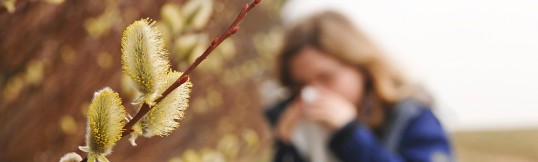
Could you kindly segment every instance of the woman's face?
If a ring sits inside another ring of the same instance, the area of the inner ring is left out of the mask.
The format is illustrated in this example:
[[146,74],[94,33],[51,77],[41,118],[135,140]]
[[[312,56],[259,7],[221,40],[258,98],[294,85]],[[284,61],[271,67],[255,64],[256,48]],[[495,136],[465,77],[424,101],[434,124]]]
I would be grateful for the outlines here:
[[356,68],[346,64],[314,48],[310,47],[304,47],[291,61],[291,72],[293,79],[301,85],[316,85],[321,86],[340,95],[357,106],[359,106],[362,96],[363,98],[364,77],[361,71]]

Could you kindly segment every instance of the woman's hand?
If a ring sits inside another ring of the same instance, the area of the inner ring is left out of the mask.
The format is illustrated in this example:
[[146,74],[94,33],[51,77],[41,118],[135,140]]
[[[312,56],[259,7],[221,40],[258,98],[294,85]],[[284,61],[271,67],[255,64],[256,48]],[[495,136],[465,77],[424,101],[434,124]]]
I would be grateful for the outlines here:
[[303,113],[301,109],[301,105],[300,101],[294,100],[286,109],[282,115],[279,119],[277,123],[277,137],[282,141],[286,143],[290,143],[293,130],[298,121],[303,118]]
[[357,115],[357,109],[352,102],[349,101],[337,94],[329,90],[323,88],[319,86],[315,86],[316,98],[307,102],[305,100],[302,104],[304,112],[305,117],[318,122],[324,125],[328,128],[333,131],[338,129],[344,126],[351,121],[356,119]]
[[302,120],[305,117],[322,124],[331,130],[336,130],[342,127],[349,122],[356,119],[357,115],[357,110],[353,103],[349,101],[337,94],[331,91],[318,86],[314,87],[316,92],[315,97],[311,96],[307,97],[309,101],[304,101],[298,98],[291,103],[279,119],[277,123],[277,137],[282,141],[288,143],[290,142],[293,131],[298,121]]

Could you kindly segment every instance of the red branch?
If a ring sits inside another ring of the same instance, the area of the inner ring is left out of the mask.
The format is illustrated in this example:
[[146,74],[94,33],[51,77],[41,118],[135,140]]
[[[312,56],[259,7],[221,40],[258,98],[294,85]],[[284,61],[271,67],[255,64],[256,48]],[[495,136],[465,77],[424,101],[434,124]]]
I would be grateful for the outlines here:
[[[261,2],[261,0],[254,0],[249,4],[245,4],[231,25],[218,37],[212,40],[211,44],[207,48],[202,55],[197,58],[194,63],[190,65],[186,71],[169,87],[162,93],[160,97],[155,100],[155,104],[157,104],[164,98],[174,90],[189,80],[189,74],[196,69],[197,66],[201,63],[210,55],[212,51],[226,39],[237,32],[239,29],[239,23],[241,22],[251,9]],[[140,109],[137,113],[123,128],[122,137],[126,136],[133,132],[132,127],[147,113],[152,109],[147,103],[143,103]],[[86,162],[88,158],[84,158],[81,162]]]

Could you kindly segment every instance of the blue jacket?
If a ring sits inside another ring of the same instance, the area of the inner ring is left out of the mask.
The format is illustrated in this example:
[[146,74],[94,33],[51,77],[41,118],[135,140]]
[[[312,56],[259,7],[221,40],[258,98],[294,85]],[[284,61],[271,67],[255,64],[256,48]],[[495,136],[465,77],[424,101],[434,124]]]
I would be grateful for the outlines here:
[[[452,152],[448,136],[443,129],[440,123],[431,111],[429,107],[422,105],[416,101],[411,99],[407,99],[400,102],[393,107],[388,114],[380,133],[376,134],[372,133],[369,128],[357,121],[353,121],[334,133],[331,138],[328,146],[335,156],[344,162],[426,162],[433,161],[438,162],[453,161]],[[306,161],[293,146],[276,140],[275,145],[276,149],[274,157],[274,162],[301,162]],[[271,124],[275,126],[280,114],[285,110],[287,103],[291,100],[287,100],[267,110],[266,115]]]

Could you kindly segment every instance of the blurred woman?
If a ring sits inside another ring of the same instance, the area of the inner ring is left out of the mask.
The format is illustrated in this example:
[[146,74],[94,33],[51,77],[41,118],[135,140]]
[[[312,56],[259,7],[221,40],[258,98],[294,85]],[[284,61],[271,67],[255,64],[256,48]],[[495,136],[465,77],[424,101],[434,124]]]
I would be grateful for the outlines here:
[[287,30],[284,45],[277,59],[280,81],[292,94],[290,98],[267,110],[266,114],[276,133],[276,147],[274,161],[286,161],[299,162],[303,161],[322,162],[338,161],[351,162],[398,161],[453,161],[450,143],[446,133],[430,109],[431,101],[424,92],[413,86],[387,62],[379,50],[342,15],[332,12],[324,12],[296,24]]

